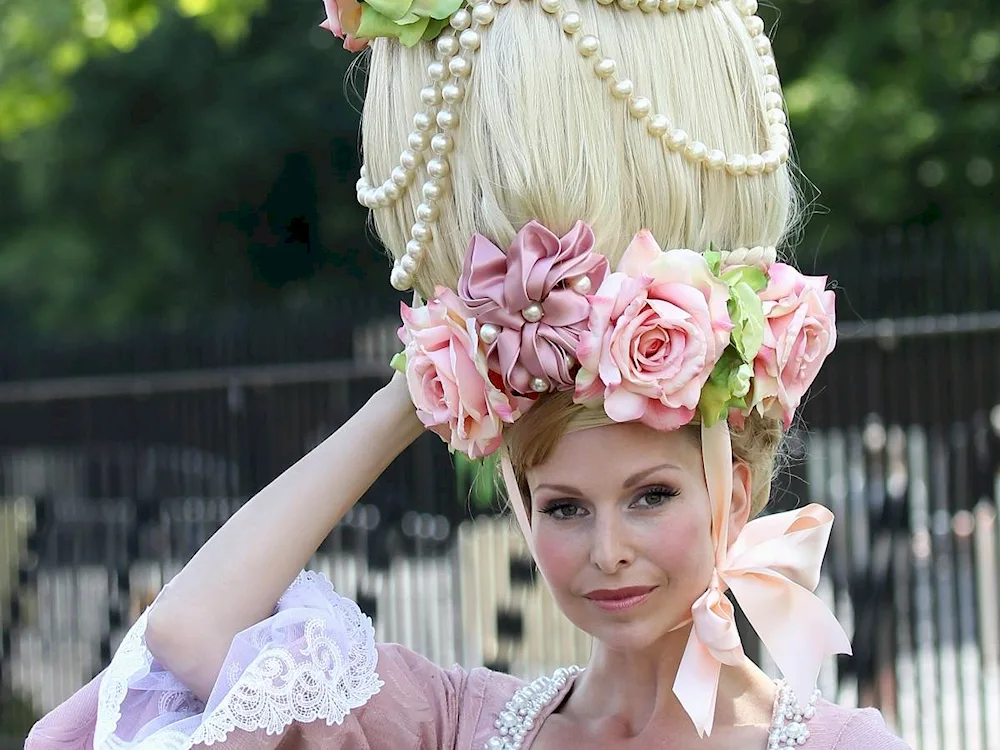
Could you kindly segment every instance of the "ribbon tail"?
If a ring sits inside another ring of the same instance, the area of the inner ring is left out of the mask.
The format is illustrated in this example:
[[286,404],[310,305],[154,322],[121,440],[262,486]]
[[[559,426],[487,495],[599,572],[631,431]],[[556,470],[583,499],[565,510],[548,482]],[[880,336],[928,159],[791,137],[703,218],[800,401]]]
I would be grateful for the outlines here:
[[753,627],[799,701],[807,701],[815,688],[822,663],[827,657],[840,653],[852,654],[850,641],[843,628],[823,601],[807,589],[778,574],[763,573],[728,577],[727,582],[748,620]]
[[721,668],[721,663],[698,638],[694,628],[692,629],[674,681],[673,692],[691,719],[700,737],[710,735],[713,728]]
[[504,454],[501,459],[501,470],[507,490],[508,501],[512,509],[530,553],[534,559],[534,552],[529,518],[528,518],[525,504],[521,495],[513,468],[509,458]]

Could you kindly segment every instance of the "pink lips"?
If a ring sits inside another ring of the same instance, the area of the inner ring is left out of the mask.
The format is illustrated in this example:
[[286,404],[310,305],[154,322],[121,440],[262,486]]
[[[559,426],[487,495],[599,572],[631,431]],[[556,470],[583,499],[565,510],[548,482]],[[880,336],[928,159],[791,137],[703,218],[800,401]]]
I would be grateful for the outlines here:
[[602,610],[612,612],[622,611],[636,606],[647,600],[656,587],[654,586],[636,586],[617,589],[600,589],[589,592],[585,597],[590,600]]

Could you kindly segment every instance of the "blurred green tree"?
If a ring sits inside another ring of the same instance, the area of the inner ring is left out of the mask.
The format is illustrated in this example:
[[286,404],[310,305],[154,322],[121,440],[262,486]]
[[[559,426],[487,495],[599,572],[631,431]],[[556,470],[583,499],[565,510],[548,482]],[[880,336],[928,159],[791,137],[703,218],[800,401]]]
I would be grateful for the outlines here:
[[[386,267],[365,231],[364,213],[352,199],[357,167],[357,111],[361,98],[344,79],[352,58],[316,23],[323,17],[320,0],[273,3],[256,0],[0,0],[0,308],[0,318],[57,329],[108,330],[151,316],[181,321],[222,306],[279,301],[287,303],[360,289],[387,296]],[[888,226],[993,218],[1000,155],[1000,11],[992,0],[974,0],[952,7],[924,0],[826,3],[789,0],[778,11],[761,9],[772,31],[802,168],[812,183],[804,190],[819,212],[807,231],[799,257],[833,251]]]

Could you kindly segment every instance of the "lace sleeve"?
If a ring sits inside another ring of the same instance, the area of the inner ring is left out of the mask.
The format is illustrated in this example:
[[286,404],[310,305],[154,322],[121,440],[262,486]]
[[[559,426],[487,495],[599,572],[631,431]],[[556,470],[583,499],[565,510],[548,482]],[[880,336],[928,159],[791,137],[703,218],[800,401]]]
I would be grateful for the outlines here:
[[[283,733],[294,724],[322,722],[329,726],[341,725],[349,712],[364,705],[383,685],[376,671],[378,657],[372,624],[354,602],[338,595],[324,576],[303,571],[283,595],[271,617],[236,636],[209,699],[204,705],[150,655],[145,643],[146,614],[130,629],[98,685],[92,747],[96,750],[181,750],[223,742],[235,730],[273,737],[275,746]],[[57,734],[59,726],[42,728]]]

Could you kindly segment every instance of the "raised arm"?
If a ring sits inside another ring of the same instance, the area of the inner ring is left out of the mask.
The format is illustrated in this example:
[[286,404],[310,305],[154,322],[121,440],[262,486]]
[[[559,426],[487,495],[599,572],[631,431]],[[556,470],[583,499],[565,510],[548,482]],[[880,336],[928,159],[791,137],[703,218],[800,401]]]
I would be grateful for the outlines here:
[[166,588],[149,612],[145,642],[153,656],[201,698],[207,699],[235,635],[270,615],[277,601],[329,533],[385,469],[422,431],[402,377],[398,373],[388,385],[378,391],[347,423],[252,498],[199,551]]

